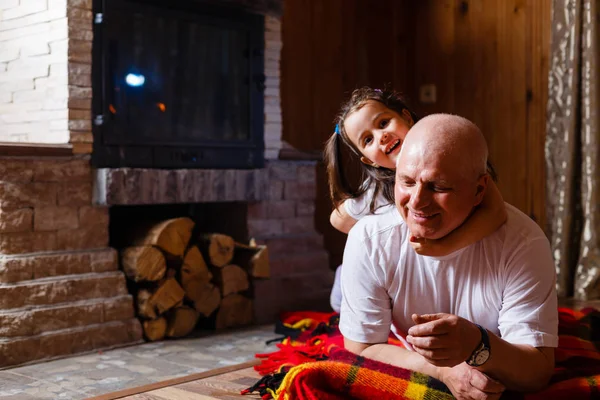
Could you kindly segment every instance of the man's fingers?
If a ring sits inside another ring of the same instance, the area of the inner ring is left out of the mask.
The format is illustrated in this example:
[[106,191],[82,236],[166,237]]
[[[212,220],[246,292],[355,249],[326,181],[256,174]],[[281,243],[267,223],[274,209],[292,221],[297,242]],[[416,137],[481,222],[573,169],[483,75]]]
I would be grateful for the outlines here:
[[475,370],[471,375],[470,384],[475,388],[489,394],[499,394],[504,392],[505,388],[502,384],[495,380],[480,372]]
[[442,361],[450,360],[450,355],[448,349],[437,349],[433,350],[425,349],[418,347],[414,347],[415,352],[419,353],[421,355],[429,361],[436,361],[435,365],[447,365]]
[[[418,325],[418,324],[422,323],[422,320],[421,320],[419,315],[417,314],[412,314],[411,317],[414,323]],[[424,320],[423,322],[425,322]]]
[[410,335],[406,336],[407,341],[414,346],[416,346],[425,349],[439,349],[447,347],[446,343],[438,336],[431,336],[417,337]]
[[415,314],[413,315],[417,315],[421,321],[426,322],[428,322],[438,320],[444,317],[446,315],[444,314],[438,313],[436,314],[420,314],[422,315]]
[[421,324],[437,320],[441,318],[440,315],[442,314],[421,314],[423,315],[416,314],[412,314],[411,317],[415,324]]
[[444,321],[439,319],[439,314],[433,314],[419,315],[413,314],[412,319],[417,324],[408,329],[407,333],[413,336],[417,336],[440,335],[448,333],[448,329]]

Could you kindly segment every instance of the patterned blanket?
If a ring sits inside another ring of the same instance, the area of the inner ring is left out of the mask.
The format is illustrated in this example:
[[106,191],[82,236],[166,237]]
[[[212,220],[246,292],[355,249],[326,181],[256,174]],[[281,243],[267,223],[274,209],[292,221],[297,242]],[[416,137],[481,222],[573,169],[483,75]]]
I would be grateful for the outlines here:
[[[263,399],[294,400],[388,399],[441,400],[454,398],[442,382],[425,375],[357,356],[343,349],[343,339],[337,327],[338,315],[334,313],[284,313],[275,331],[284,335],[283,341],[278,345],[279,351],[256,355],[263,360],[255,368],[263,377],[259,382],[241,393],[259,392]],[[555,350],[556,366],[550,386],[539,393],[527,394],[506,391],[501,399],[543,400],[556,399],[600,399],[600,311],[593,309],[577,311],[566,308],[559,308],[559,347]],[[402,346],[401,342],[391,335],[387,343]]]

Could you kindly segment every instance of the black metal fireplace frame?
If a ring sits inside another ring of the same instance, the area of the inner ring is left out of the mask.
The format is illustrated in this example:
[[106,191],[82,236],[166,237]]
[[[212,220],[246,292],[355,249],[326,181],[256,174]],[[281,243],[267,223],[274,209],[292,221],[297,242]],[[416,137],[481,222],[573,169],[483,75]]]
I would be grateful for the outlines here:
[[[238,169],[263,168],[264,162],[264,16],[245,12],[242,8],[216,7],[214,2],[198,0],[175,1],[155,0],[94,0],[94,30],[92,61],[92,130],[94,138],[92,163],[95,167],[112,168],[127,167],[172,169],[177,168],[234,168]],[[220,18],[226,18],[236,24],[244,24],[248,26],[249,41],[251,48],[248,58],[250,65],[249,103],[250,107],[249,140],[245,141],[207,140],[183,143],[171,142],[166,145],[130,142],[116,143],[107,139],[107,130],[111,128],[106,116],[109,111],[106,100],[108,96],[107,87],[106,44],[103,38],[106,10],[110,2],[118,2],[119,9],[125,4],[136,7],[167,8],[171,12],[193,13]]]

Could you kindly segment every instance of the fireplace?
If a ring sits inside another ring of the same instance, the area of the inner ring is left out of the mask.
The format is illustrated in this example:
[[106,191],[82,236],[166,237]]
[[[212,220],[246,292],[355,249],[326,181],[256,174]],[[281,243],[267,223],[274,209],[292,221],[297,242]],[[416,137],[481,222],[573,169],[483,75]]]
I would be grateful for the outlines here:
[[[143,214],[148,206],[154,215],[163,213],[169,217],[192,215],[194,219],[216,231],[221,230],[241,238],[254,238],[259,246],[267,245],[270,262],[270,278],[257,281],[254,290],[254,323],[274,322],[282,310],[327,310],[332,277],[321,233],[315,231],[316,161],[280,160],[282,114],[279,91],[281,40],[281,0],[190,0],[177,2],[201,5],[221,13],[227,9],[234,17],[248,13],[263,21],[264,75],[262,127],[233,139],[260,132],[261,138],[254,145],[237,143],[237,148],[258,149],[262,140],[265,147],[250,165],[246,156],[240,164],[201,164],[193,159],[193,145],[213,145],[205,154],[220,154],[217,159],[238,162],[235,151],[214,141],[190,141],[169,146],[163,139],[152,142],[159,133],[169,138],[174,128],[164,124],[162,130],[144,131],[150,125],[139,125],[135,134],[145,135],[142,144],[130,145],[127,131],[121,131],[124,140],[112,137],[118,144],[114,163],[98,164],[107,142],[95,133],[104,131],[104,118],[98,120],[91,105],[108,93],[92,84],[92,47],[96,24],[109,18],[92,9],[92,0],[44,3],[47,7],[66,8],[66,19],[64,10],[42,9],[39,18],[56,18],[44,44],[37,35],[15,38],[15,45],[31,39],[26,51],[14,53],[14,57],[25,57],[31,53],[50,51],[53,57],[31,57],[26,61],[40,63],[36,68],[21,71],[20,84],[42,96],[56,96],[27,113],[28,118],[66,118],[52,123],[31,125],[35,129],[24,136],[30,139],[67,136],[70,146],[22,146],[16,152],[0,155],[0,368],[141,342],[142,332],[119,260],[118,218]],[[171,4],[168,0],[144,1],[144,5]],[[167,150],[160,156],[148,156],[160,147]],[[250,85],[258,94],[260,80]],[[44,104],[57,110],[50,113],[42,109]],[[34,18],[22,18],[24,24],[38,19]],[[122,105],[113,105],[117,116]],[[219,227],[211,221],[224,222]],[[32,12],[24,4],[24,12]]]
[[225,6],[197,1],[176,2],[129,0],[97,0],[95,4],[93,68],[93,117],[94,149],[92,161],[96,167],[193,168],[258,168],[264,165],[264,94],[265,86],[264,63],[264,16]]

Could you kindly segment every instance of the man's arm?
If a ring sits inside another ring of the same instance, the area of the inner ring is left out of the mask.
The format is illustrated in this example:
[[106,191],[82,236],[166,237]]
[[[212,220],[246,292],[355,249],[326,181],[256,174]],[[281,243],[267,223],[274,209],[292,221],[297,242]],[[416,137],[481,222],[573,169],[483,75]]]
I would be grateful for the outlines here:
[[554,349],[558,344],[558,321],[556,283],[554,263],[548,241],[541,231],[538,237],[530,240],[514,237],[520,246],[511,254],[505,273],[507,283],[503,293],[503,303],[499,318],[499,326],[501,337],[490,335],[491,345],[499,350],[493,348],[489,365],[484,364],[485,368],[502,380],[507,382],[507,386],[516,390],[533,391],[543,388],[548,382],[553,372],[554,364]]
[[505,390],[505,386],[463,363],[452,368],[435,366],[418,353],[396,346],[382,343],[376,344],[359,343],[345,338],[344,343],[347,350],[367,358],[428,375],[445,383],[458,400],[466,399],[483,398],[490,400],[498,399]]
[[[399,347],[387,344],[392,320],[392,310],[389,295],[382,282],[385,270],[381,268],[378,259],[371,252],[372,243],[363,241],[363,226],[360,225],[349,234],[344,253],[344,260],[341,275],[341,285],[343,296],[340,319],[340,330],[344,336],[344,344],[346,349],[356,354],[390,364],[424,373],[431,376],[438,377],[437,368],[431,364],[418,354]],[[382,240],[375,244],[386,243]],[[399,255],[391,258],[396,260]]]
[[384,343],[370,344],[356,342],[344,337],[344,345],[347,350],[364,357],[400,367],[425,374],[441,380],[440,369],[427,361],[424,357],[417,353],[400,347]]
[[[481,334],[478,328],[471,322],[463,318],[449,314],[432,314],[412,317],[417,324],[408,330],[407,341],[412,344],[416,352],[423,356],[425,360],[439,367],[453,367],[465,361],[479,344],[481,340]],[[473,367],[499,381],[508,389],[522,392],[537,391],[545,387],[548,383],[553,371],[554,361],[553,349],[546,347],[536,348],[530,345],[512,344],[488,332],[490,340],[490,357],[481,367]]]
[[509,389],[522,392],[532,392],[541,390],[547,386],[554,370],[554,349],[549,347],[542,347],[538,348],[527,345],[512,344],[500,338],[493,334],[489,334],[490,338],[490,346],[492,350],[490,359],[484,365],[476,368],[500,381]]

